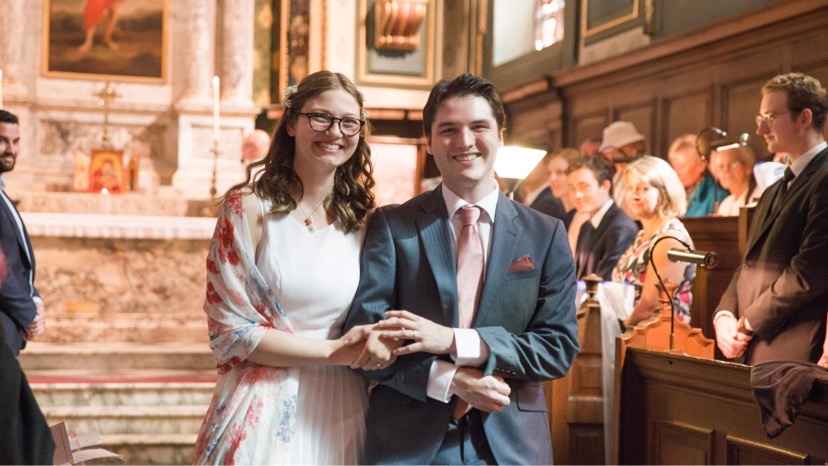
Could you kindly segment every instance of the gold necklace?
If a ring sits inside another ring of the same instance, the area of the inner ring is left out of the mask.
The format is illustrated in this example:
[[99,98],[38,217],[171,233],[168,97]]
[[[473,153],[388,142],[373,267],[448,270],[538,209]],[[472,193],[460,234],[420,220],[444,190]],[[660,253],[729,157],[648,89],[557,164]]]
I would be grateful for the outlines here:
[[305,215],[304,224],[310,233],[314,233],[316,231],[313,217],[316,211],[320,209],[330,195],[330,194],[324,198],[310,213],[302,206],[301,202],[297,203],[299,207]]

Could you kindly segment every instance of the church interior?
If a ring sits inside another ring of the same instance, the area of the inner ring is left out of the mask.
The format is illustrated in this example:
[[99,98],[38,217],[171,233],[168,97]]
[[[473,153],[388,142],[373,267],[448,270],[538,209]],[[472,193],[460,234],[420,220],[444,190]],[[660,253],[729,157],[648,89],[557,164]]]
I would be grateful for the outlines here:
[[[803,72],[828,85],[828,3],[822,0],[133,0],[116,1],[117,13],[84,32],[84,0],[0,0],[0,107],[20,118],[20,154],[14,170],[2,178],[29,234],[37,263],[36,283],[48,313],[47,329],[20,353],[19,362],[50,425],[63,422],[71,433],[100,432],[104,449],[121,455],[125,464],[190,464],[197,435],[215,386],[216,363],[210,351],[204,310],[205,260],[216,223],[216,198],[246,176],[242,148],[247,136],[257,129],[270,133],[284,110],[285,88],[319,69],[346,74],[365,96],[378,205],[401,203],[431,188],[440,173],[427,151],[422,108],[435,82],[467,72],[487,78],[497,86],[507,111],[505,144],[551,152],[595,138],[613,121],[631,121],[644,137],[646,153],[665,159],[672,140],[714,127],[732,134],[748,133],[758,161],[772,158],[762,137],[754,137],[762,85],[778,73]],[[594,282],[587,285],[590,298],[577,310],[581,351],[567,377],[546,383],[548,413],[556,464],[824,464],[828,459],[828,383],[816,383],[794,424],[772,440],[765,434],[752,393],[749,366],[727,361],[715,347],[714,310],[742,256],[750,219],[747,211],[738,216],[695,218],[684,221],[698,249],[718,253],[718,268],[697,271],[690,325],[676,325],[665,312],[648,335],[631,328],[608,349]],[[121,460],[102,458],[91,462],[121,464]]]

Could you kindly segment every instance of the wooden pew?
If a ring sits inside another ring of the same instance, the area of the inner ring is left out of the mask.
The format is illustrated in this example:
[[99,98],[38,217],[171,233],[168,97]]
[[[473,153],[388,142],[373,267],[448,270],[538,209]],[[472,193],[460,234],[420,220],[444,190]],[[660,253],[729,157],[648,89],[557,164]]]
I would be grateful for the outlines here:
[[545,383],[550,426],[552,435],[554,464],[605,464],[604,445],[604,425],[603,412],[604,406],[602,368],[602,344],[600,306],[595,296],[601,277],[594,275],[586,277],[588,298],[577,312],[578,334],[581,350],[566,377]]
[[760,423],[760,413],[752,395],[749,366],[637,348],[628,348],[621,376],[622,384],[618,418],[624,423],[618,438],[619,446],[618,455],[610,464],[825,464],[828,456],[828,383],[817,381],[794,423],[775,439],[768,439]]
[[739,240],[738,217],[704,217],[681,219],[694,243],[695,249],[699,250],[716,252],[719,262],[718,266],[710,270],[697,266],[697,274],[693,284],[693,301],[691,307],[691,324],[702,329],[705,336],[709,338],[716,338],[712,323],[713,313],[722,295],[726,289],[742,257],[742,253],[739,247]]

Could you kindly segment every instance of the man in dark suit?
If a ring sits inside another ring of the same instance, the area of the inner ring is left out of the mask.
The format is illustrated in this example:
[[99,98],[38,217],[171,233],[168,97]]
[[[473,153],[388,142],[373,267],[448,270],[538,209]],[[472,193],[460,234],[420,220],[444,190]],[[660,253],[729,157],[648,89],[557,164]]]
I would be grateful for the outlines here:
[[583,223],[578,234],[575,253],[576,267],[576,277],[580,279],[592,273],[599,275],[606,281],[612,280],[612,271],[621,256],[633,241],[639,229],[635,222],[615,204],[611,196],[612,188],[613,167],[604,158],[587,156],[575,160],[567,169],[568,181],[576,209],[569,215],[577,213],[589,216],[589,220]]
[[[373,333],[366,346],[387,342],[398,357],[392,365],[377,352],[357,361],[377,384],[371,392],[367,426],[366,463],[452,464],[551,464],[551,441],[542,382],[565,375],[579,349],[576,326],[574,265],[562,223],[506,198],[497,188],[493,168],[494,158],[503,141],[504,109],[494,85],[485,80],[465,73],[453,80],[441,80],[432,90],[423,113],[428,152],[433,155],[444,184],[397,207],[379,209],[373,217],[364,241],[360,282],[345,328],[376,321],[385,331]],[[476,275],[468,273],[473,254],[479,266]]]
[[549,186],[545,186],[529,206],[533,209],[557,219],[563,219],[566,214],[565,209],[561,200],[554,196]]
[[816,362],[823,352],[828,306],[828,147],[823,136],[828,110],[826,91],[816,79],[798,72],[773,77],[763,88],[756,133],[764,138],[770,152],[787,152],[789,165],[783,178],[766,189],[757,206],[750,228],[745,257],[718,305],[714,320],[717,344],[727,358],[745,357],[745,362],[750,365],[771,360],[796,360]]
[[[15,356],[25,347],[26,340],[34,338],[45,330],[45,309],[39,294],[34,286],[35,268],[35,260],[29,237],[18,211],[5,192],[5,182],[0,177],[0,245],[8,266],[8,273],[0,288],[0,326],[4,332],[6,341]],[[13,170],[18,156],[20,136],[19,122],[16,116],[4,110],[0,110],[0,175]]]

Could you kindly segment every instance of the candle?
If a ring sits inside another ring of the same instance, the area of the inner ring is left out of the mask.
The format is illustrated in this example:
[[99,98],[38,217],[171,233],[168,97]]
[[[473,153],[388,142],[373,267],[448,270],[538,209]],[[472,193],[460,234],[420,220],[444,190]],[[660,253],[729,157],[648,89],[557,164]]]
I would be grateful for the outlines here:
[[213,111],[213,136],[214,142],[218,143],[220,136],[220,84],[218,76],[214,76],[212,80]]
[[3,107],[3,79],[2,70],[0,70],[0,109],[4,108]]

